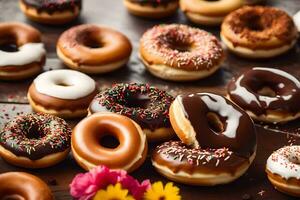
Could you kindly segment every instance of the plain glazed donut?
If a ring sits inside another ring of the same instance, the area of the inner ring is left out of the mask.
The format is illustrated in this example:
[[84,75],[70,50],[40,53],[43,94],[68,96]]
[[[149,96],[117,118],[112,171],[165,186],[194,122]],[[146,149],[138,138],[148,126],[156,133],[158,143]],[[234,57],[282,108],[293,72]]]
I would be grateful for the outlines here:
[[20,23],[0,23],[0,79],[7,80],[13,80],[24,79],[33,76],[41,71],[46,59],[44,46],[41,42],[41,35],[39,31],[28,25]]
[[127,8],[130,13],[137,16],[148,18],[156,19],[165,17],[169,16],[177,11],[178,7],[178,0],[123,0],[124,4]]
[[27,96],[30,103],[34,111],[39,112],[55,115],[59,117],[66,118],[74,118],[83,117],[87,115],[87,109],[91,101],[98,92],[95,81],[88,76],[80,72],[72,70],[52,70],[39,75],[33,82],[30,87]]
[[180,0],[180,7],[181,9],[187,16],[191,21],[197,24],[208,25],[220,25],[227,14],[239,8],[243,5],[243,0],[213,0],[215,1],[207,0]]
[[21,9],[26,16],[27,17],[32,20],[40,23],[47,24],[55,24],[53,25],[63,24],[71,21],[78,17],[80,13],[81,7],[81,0],[26,0],[19,0],[20,9]]
[[300,146],[287,146],[278,150],[271,154],[267,161],[266,170],[269,179],[276,189],[282,192],[292,196],[300,197]]
[[248,58],[267,58],[276,56],[286,52],[293,47],[297,40],[298,36],[297,30],[291,17],[285,12],[274,7],[258,6],[245,6],[229,14],[224,21],[221,28],[221,38],[229,50],[240,56]]
[[176,24],[171,24],[169,25],[158,25],[144,33],[140,41],[140,46],[139,50],[141,59],[148,70],[154,75],[163,79],[177,81],[183,81],[200,79],[208,76],[214,73],[220,66],[224,57],[223,51],[221,45],[216,37],[205,31],[184,25]]
[[174,98],[166,92],[158,89],[159,88],[152,87],[147,84],[142,84],[133,83],[129,84],[116,84],[111,88],[104,90],[97,95],[91,103],[89,109],[89,113],[104,112],[112,112],[127,116],[133,120],[140,125],[144,132],[147,136],[147,140],[152,142],[157,141],[163,141],[171,138],[175,135],[173,130],[170,124],[168,111],[171,104]]
[[28,168],[45,168],[56,164],[65,159],[70,150],[71,130],[67,123],[64,120],[54,116],[46,114],[26,114],[28,115],[19,116],[7,123],[0,133],[0,155],[7,162],[17,166]]
[[96,74],[109,72],[118,69],[126,64],[130,56],[132,49],[131,43],[126,36],[119,32],[110,28],[94,25],[86,24],[73,27],[63,33],[60,37],[57,44],[57,53],[60,59],[69,67],[73,69],[81,71],[87,73]]
[[11,200],[15,199],[34,200],[53,200],[54,198],[50,189],[44,181],[43,181],[39,178],[33,175],[27,173],[21,172],[6,172],[8,173],[4,173],[0,174],[0,199],[7,200],[11,199]]
[[295,77],[288,73],[278,69],[268,68],[254,68],[233,79],[229,82],[227,90],[229,99],[230,99],[241,107],[255,120],[274,123],[290,121],[300,117],[300,107],[299,103],[300,97],[300,83]]
[[[99,165],[105,165],[112,169],[122,169],[131,172],[138,168],[145,161],[148,149],[146,136],[141,129],[140,126],[130,119],[124,116],[112,113],[96,113],[84,119],[77,124],[72,135],[72,151],[75,159],[80,166],[86,170],[89,170]],[[118,140],[117,145],[112,147],[105,147],[110,144],[113,142],[102,142],[107,135]]]
[[[175,132],[182,142],[188,146],[178,143],[178,148],[175,144],[174,150],[179,149],[178,152],[166,148],[174,145],[166,144],[162,149],[160,153],[158,149],[153,158],[153,162],[158,171],[169,178],[173,180],[189,184],[206,185],[212,185],[228,183],[240,177],[249,167],[256,155],[256,134],[253,122],[246,112],[225,98],[216,94],[204,93],[195,93],[197,94],[181,95],[177,96],[170,108],[170,120]],[[214,155],[216,152],[223,151],[227,148],[233,158],[231,165],[227,161],[226,156],[219,160],[213,159],[211,164],[207,164],[211,158],[209,155]],[[182,156],[192,159],[191,163],[186,159],[178,158]],[[227,167],[222,168],[223,160],[225,167],[228,163]],[[178,161],[173,161],[176,156]],[[162,152],[166,153],[160,154]]]

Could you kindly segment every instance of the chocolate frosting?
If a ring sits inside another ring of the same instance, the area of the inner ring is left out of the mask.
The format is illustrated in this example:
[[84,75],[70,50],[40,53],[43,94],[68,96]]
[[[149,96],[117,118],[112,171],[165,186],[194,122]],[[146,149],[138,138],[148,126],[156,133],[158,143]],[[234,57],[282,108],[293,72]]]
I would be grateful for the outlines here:
[[26,157],[32,160],[37,160],[51,154],[64,151],[70,147],[71,133],[71,129],[68,125],[64,120],[54,116],[46,114],[29,114],[22,116],[18,116],[14,119],[6,124],[4,128],[0,133],[0,144],[4,148],[10,151],[17,156],[21,156]]
[[75,8],[79,6],[80,10],[82,5],[81,0],[22,0],[22,2],[26,5],[31,6],[35,8],[40,12],[44,11],[48,13],[52,13],[58,11],[63,11],[67,10],[74,11]]
[[[180,101],[186,117],[190,122],[196,134],[196,139],[202,149],[211,148],[215,149],[222,148],[227,148],[232,151],[237,155],[242,157],[249,158],[254,153],[256,146],[256,134],[254,125],[251,119],[246,112],[222,96],[208,93],[196,93],[198,94],[182,95],[178,97]],[[209,113],[215,113],[219,118],[223,127],[219,132],[212,128],[211,123],[211,119],[209,119],[207,115]]]
[[[282,112],[291,113],[298,113],[300,110],[300,106],[299,102],[300,98],[300,82],[296,78],[289,74],[283,71],[277,69],[269,68],[254,68],[250,70],[231,80],[227,87],[228,94],[232,100],[244,109],[252,112],[258,115],[266,114],[267,110],[274,110]],[[274,96],[270,96],[262,95],[258,91],[265,87],[269,87],[274,92]]]

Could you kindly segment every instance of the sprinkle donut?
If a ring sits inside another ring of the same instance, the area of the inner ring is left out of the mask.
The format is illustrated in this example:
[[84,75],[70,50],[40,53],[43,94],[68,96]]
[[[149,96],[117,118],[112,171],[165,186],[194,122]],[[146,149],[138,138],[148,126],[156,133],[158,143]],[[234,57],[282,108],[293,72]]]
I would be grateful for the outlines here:
[[152,159],[154,167],[163,175],[173,180],[187,184],[200,185],[212,185],[223,184],[231,182],[238,178],[245,173],[254,159],[256,154],[256,134],[253,122],[246,112],[225,98],[216,94],[206,93],[195,93],[197,94],[181,95],[177,96],[170,108],[170,121],[177,135],[183,142],[166,143],[156,149]]
[[300,97],[300,82],[293,76],[281,70],[272,68],[262,68],[256,67],[231,80],[228,85],[227,89],[229,98],[245,110],[255,120],[274,123],[290,121],[300,117],[300,107],[299,103]]
[[158,25],[147,31],[142,37],[140,41],[140,57],[147,69],[154,75],[163,79],[177,81],[183,81],[200,79],[208,76],[214,73],[219,67],[223,60],[224,54],[221,45],[216,37],[205,31],[184,25],[174,24],[169,25]]
[[112,112],[124,115],[132,119],[141,126],[144,132],[146,133],[148,141],[160,141],[164,140],[169,139],[174,136],[174,132],[170,124],[168,112],[170,106],[174,98],[166,92],[158,89],[147,84],[142,84],[132,83],[130,84],[117,84],[112,87],[105,90],[99,93],[90,104],[89,111],[90,113],[103,112]]
[[7,123],[0,133],[0,154],[3,159],[14,165],[27,168],[45,168],[56,164],[64,159],[68,155],[70,148],[71,130],[67,123],[64,120],[54,116],[46,114],[26,114],[28,115],[19,116]]
[[297,29],[291,17],[285,12],[277,8],[264,6],[245,6],[229,14],[222,23],[221,32],[221,38],[222,40],[230,51],[240,56],[248,58],[268,58],[276,56],[286,52],[292,48],[296,42],[298,37]]
[[87,109],[91,101],[98,91],[94,80],[88,76],[80,72],[71,70],[55,70],[46,72],[40,75],[34,80],[29,89],[28,94],[28,99],[34,111],[39,112],[46,113],[58,116],[64,118],[72,118],[83,117],[87,115]]
[[12,80],[25,79],[30,77],[40,72],[41,71],[46,59],[46,52],[44,46],[41,42],[41,35],[39,31],[32,27],[28,25],[20,23],[0,23],[0,79],[7,80]]
[[278,150],[271,154],[267,161],[266,170],[269,179],[276,189],[282,192],[293,196],[300,197],[300,146],[287,146]]
[[129,118],[115,113],[96,113],[84,119],[79,123],[76,126],[72,135],[72,151],[75,159],[80,166],[87,170],[90,170],[99,165],[105,165],[112,169],[122,169],[131,172],[138,168],[145,161],[148,149],[146,137],[139,125],[137,124]]
[[14,199],[37,200],[53,200],[54,198],[50,189],[44,181],[43,181],[39,178],[33,175],[27,173],[21,172],[6,172],[8,173],[4,173],[0,174],[0,199],[7,199],[5,200]]

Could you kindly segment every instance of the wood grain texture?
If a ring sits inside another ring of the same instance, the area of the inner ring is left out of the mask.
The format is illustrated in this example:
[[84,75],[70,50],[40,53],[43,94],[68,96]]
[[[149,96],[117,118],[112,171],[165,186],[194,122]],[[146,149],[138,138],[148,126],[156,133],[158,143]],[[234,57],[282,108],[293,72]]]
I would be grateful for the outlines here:
[[[16,21],[28,23],[40,30],[43,34],[42,40],[46,44],[47,52],[47,63],[44,70],[64,68],[63,64],[57,59],[55,48],[57,39],[62,32],[73,25],[84,23],[90,23],[108,25],[122,32],[128,36],[134,46],[134,50],[130,61],[127,66],[115,72],[103,75],[93,76],[100,88],[109,87],[112,83],[119,82],[139,82],[152,84],[170,92],[174,95],[182,93],[199,92],[204,91],[225,94],[225,87],[228,81],[235,75],[254,66],[269,67],[276,67],[287,71],[300,78],[300,43],[298,42],[295,48],[283,55],[276,58],[269,59],[262,61],[255,61],[240,58],[226,52],[226,60],[222,65],[221,69],[211,77],[198,81],[187,83],[177,83],[165,81],[156,78],[147,72],[139,60],[137,51],[139,40],[144,31],[156,24],[163,23],[179,23],[190,24],[180,11],[175,15],[169,18],[154,21],[138,18],[130,15],[123,6],[122,0],[84,0],[82,16],[79,19],[71,24],[59,27],[41,25],[27,20],[19,9],[17,0],[0,0],[0,22],[9,21]],[[208,200],[268,199],[273,200],[283,200],[294,199],[276,191],[268,181],[264,171],[266,159],[274,150],[290,143],[291,138],[295,139],[294,143],[299,144],[300,140],[298,136],[290,136],[283,132],[288,132],[298,135],[299,122],[293,122],[282,127],[257,125],[258,139],[258,148],[257,157],[248,172],[238,180],[231,184],[214,187],[194,187],[177,184],[181,189],[182,199],[193,200],[203,199]],[[68,193],[68,186],[75,174],[83,171],[75,162],[70,154],[68,159],[56,166],[50,168],[38,170],[27,170],[11,166],[0,159],[0,172],[15,171],[26,171],[39,176],[49,184],[55,195],[57,200],[66,199],[71,199]],[[27,90],[33,79],[24,81],[12,82],[0,81],[0,128],[3,127],[4,123],[18,114],[27,113],[32,112],[26,97]],[[132,175],[141,180],[149,177],[152,181],[161,180],[165,182],[168,181],[156,173],[150,162],[150,152],[146,163]],[[289,13],[293,14],[300,9],[300,4],[299,0],[269,0],[268,5],[276,6],[285,10]],[[220,28],[199,27],[211,32],[219,37]],[[73,125],[77,122],[72,120],[71,124]],[[275,130],[281,130],[282,132],[274,131]]]

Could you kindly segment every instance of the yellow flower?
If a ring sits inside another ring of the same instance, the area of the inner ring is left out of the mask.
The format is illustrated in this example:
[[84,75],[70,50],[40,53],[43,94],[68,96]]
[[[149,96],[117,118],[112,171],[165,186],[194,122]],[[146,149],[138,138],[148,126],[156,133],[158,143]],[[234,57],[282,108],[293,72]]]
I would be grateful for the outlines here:
[[174,184],[170,182],[165,185],[165,189],[164,187],[162,183],[163,182],[156,182],[152,185],[151,189],[147,190],[147,191],[145,194],[145,200],[181,200],[181,196],[179,194],[179,188],[175,186],[172,185]]
[[121,188],[121,184],[119,183],[115,184],[117,185],[109,185],[106,190],[99,190],[94,197],[93,200],[134,200],[134,198],[132,196],[128,195],[128,190],[124,189]]

